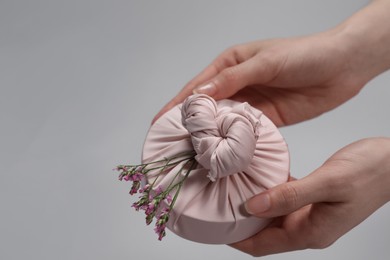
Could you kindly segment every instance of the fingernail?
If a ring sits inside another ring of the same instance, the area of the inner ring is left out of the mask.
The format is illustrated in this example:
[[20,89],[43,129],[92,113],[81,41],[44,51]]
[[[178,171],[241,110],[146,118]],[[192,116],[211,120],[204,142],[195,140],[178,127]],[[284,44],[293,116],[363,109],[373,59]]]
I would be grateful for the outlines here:
[[214,84],[210,82],[211,83],[206,84],[202,86],[198,87],[195,89],[193,91],[194,94],[206,94],[210,96],[214,95],[216,92],[216,88]]
[[252,215],[261,213],[267,211],[271,206],[270,198],[268,194],[265,193],[254,197],[248,200],[245,204],[245,208],[248,213]]

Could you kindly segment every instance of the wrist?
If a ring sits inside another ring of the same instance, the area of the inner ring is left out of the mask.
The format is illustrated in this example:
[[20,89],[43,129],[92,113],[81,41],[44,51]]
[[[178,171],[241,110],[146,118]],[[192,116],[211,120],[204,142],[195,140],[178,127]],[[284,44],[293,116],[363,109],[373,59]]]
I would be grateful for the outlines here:
[[390,146],[390,138],[386,137],[378,137],[374,138],[369,138],[364,140],[366,148],[365,150],[367,155],[369,153],[377,159],[372,161],[376,162],[372,166],[371,170],[367,172],[370,177],[370,179],[375,180],[371,185],[377,192],[379,196],[381,202],[384,204],[390,201]]
[[342,45],[348,57],[348,65],[350,70],[357,76],[361,78],[365,83],[390,68],[390,0],[377,0],[372,3],[354,15],[334,29],[337,33],[338,37],[338,44]]
[[390,201],[390,160],[389,162],[390,154],[390,138],[383,138],[382,140],[387,148],[387,149],[384,150],[385,155],[384,156],[384,161],[383,159],[384,164],[383,169],[384,167],[384,180],[385,184],[384,191],[386,194],[386,203]]

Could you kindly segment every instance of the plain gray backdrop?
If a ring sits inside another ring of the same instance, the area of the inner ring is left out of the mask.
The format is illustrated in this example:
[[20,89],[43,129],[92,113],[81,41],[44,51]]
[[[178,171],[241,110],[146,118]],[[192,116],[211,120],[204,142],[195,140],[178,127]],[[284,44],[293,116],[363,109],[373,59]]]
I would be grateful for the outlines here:
[[[221,52],[232,45],[259,39],[303,35],[318,32],[333,27],[367,4],[367,0],[337,0],[319,1],[309,0],[205,1],[104,1],[98,0],[36,1],[0,0],[0,244],[0,259],[54,259],[58,260],[99,259],[251,259],[251,257],[224,245],[204,245],[181,239],[170,232],[162,242],[157,241],[152,227],[145,227],[143,214],[135,212],[130,206],[134,199],[128,195],[129,184],[118,182],[116,173],[110,170],[119,163],[139,163],[144,138],[154,115],[193,77]],[[332,154],[345,145],[362,138],[374,136],[389,136],[390,128],[389,116],[390,74],[384,73],[369,83],[359,95],[340,107],[313,120],[281,129],[291,150],[291,173],[297,177],[303,177],[318,167]],[[300,251],[265,257],[269,259],[386,259],[390,253],[390,234],[389,225],[390,207],[386,205],[327,249]]]

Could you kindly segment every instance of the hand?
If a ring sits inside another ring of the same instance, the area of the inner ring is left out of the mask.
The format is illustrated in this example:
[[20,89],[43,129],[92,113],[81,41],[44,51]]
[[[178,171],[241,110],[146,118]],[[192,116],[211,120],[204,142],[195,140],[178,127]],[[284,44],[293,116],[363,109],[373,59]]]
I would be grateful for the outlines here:
[[258,41],[233,47],[224,52],[218,57],[202,72],[192,80],[156,115],[153,122],[172,107],[180,103],[195,90],[199,93],[208,94],[216,99],[229,98],[240,101],[248,101],[251,105],[260,109],[278,126],[294,124],[317,116],[338,106],[358,93],[367,82],[390,67],[390,18],[390,0],[376,0],[343,23],[331,30],[321,33],[304,37]]
[[351,66],[350,49],[341,43],[339,31],[334,31],[325,33],[307,37],[261,41],[240,45],[227,50],[199,75],[189,82],[179,94],[158,114],[157,118],[173,106],[183,101],[199,85],[206,84],[197,91],[208,94],[216,99],[229,98],[240,101],[246,101],[263,111],[277,126],[288,125],[312,118],[337,106],[354,96],[370,78]]
[[156,118],[192,94],[193,90],[198,86],[197,92],[207,94],[217,99],[230,98],[242,102],[246,101],[263,111],[277,126],[288,125],[312,118],[337,106],[354,96],[369,79],[350,66],[351,59],[349,50],[346,45],[341,43],[339,31],[333,31],[306,37],[260,41],[241,45],[231,48],[224,52],[201,73],[186,85],[180,93],[160,111]]
[[390,138],[371,138],[356,142],[340,150],[325,162],[322,166],[306,177],[300,180],[295,180],[278,186],[248,200],[246,207],[248,211],[259,217],[279,217],[270,226],[264,229],[254,236],[245,240],[231,245],[235,248],[255,256],[261,256],[283,252],[309,248],[324,248],[330,245],[347,232],[360,223],[380,207],[390,200]]

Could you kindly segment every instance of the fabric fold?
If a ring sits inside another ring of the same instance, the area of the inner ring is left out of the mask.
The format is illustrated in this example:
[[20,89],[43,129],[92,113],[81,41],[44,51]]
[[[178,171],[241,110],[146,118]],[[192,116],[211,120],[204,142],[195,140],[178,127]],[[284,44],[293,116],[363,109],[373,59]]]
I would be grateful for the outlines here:
[[184,101],[181,112],[182,116],[182,124],[189,132],[193,146],[197,154],[196,160],[205,168],[209,170],[209,178],[213,181],[244,170],[248,167],[253,157],[258,136],[261,113],[260,111],[251,110],[248,103],[242,103],[228,109],[218,109],[217,103],[210,96],[198,94],[190,97]]
[[[193,95],[181,104],[173,108],[157,120],[151,127],[146,138],[143,151],[143,163],[195,150],[198,167],[190,173],[181,190],[167,226],[172,231],[180,236],[193,241],[211,244],[228,244],[250,237],[266,226],[270,220],[249,216],[242,207],[245,201],[253,196],[288,180],[289,172],[289,156],[287,146],[283,138],[273,123],[260,111],[252,107],[247,103],[241,103],[230,100],[215,101],[206,95]],[[175,177],[175,169],[169,169],[158,178],[156,187],[170,182]],[[152,173],[149,182],[155,181]]]

